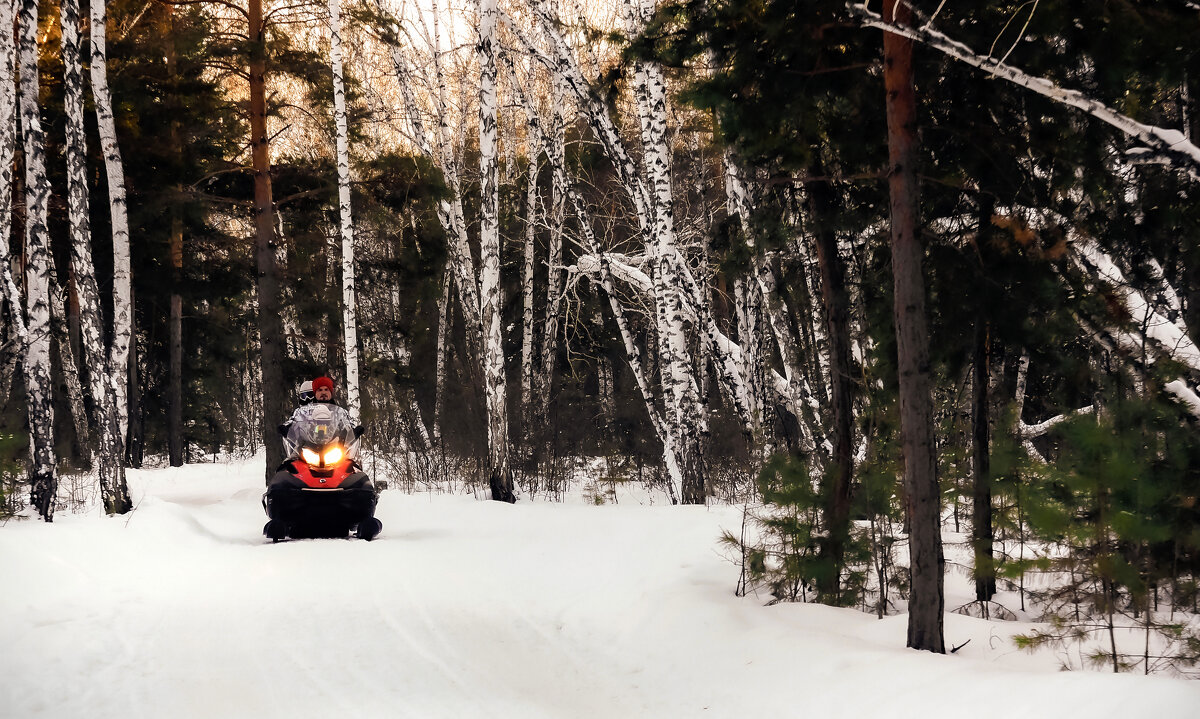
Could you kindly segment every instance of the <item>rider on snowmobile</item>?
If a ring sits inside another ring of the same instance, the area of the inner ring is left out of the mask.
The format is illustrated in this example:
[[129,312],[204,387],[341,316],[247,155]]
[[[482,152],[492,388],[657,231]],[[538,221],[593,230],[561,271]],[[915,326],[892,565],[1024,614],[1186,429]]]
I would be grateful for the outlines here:
[[300,386],[299,395],[301,406],[296,409],[288,420],[278,428],[280,433],[286,437],[291,426],[298,420],[311,414],[309,408],[316,404],[322,404],[329,407],[345,422],[353,426],[348,411],[336,404],[333,398],[334,386],[333,380],[326,376],[322,376],[310,381],[306,381]]
[[[264,496],[264,507],[272,520],[264,529],[264,535],[277,540],[286,536],[297,536],[296,513],[306,511],[307,505],[318,499],[304,491],[304,484],[298,477],[298,463],[311,461],[300,456],[304,447],[320,435],[320,445],[332,441],[341,448],[338,457],[346,457],[351,474],[341,481],[339,487],[346,491],[339,499],[340,508],[328,517],[328,532],[338,535],[337,523],[345,532],[346,521],[357,527],[355,535],[365,539],[372,539],[383,526],[373,517],[376,501],[373,484],[353,459],[362,427],[354,424],[348,411],[336,404],[333,399],[333,380],[324,376],[311,380],[313,399],[296,409],[289,420],[279,427],[289,454],[272,479]],[[322,530],[308,527],[310,531],[318,532]],[[301,401],[305,399],[302,384]]]
[[305,405],[310,403],[314,400],[315,396],[313,388],[313,384],[311,380],[307,380],[300,385],[298,393],[300,404]]

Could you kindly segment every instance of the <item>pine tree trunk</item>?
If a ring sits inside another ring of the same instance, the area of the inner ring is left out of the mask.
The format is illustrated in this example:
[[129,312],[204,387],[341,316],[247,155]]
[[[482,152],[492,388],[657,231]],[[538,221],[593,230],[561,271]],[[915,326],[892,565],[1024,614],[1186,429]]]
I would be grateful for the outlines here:
[[[809,196],[817,226],[815,235],[828,340],[830,403],[833,437],[832,466],[825,472],[829,482],[826,492],[826,517],[828,537],[828,558],[837,572],[830,574],[818,589],[829,596],[837,597],[839,593],[839,575],[844,563],[845,545],[849,538],[851,489],[853,474],[853,430],[849,311],[849,301],[845,279],[845,271],[833,225],[837,201],[834,189],[826,182],[816,182],[809,186]],[[814,167],[814,175],[821,176],[827,174],[819,162]]]
[[976,599],[982,602],[992,599],[996,592],[996,582],[993,555],[992,498],[991,486],[988,408],[989,386],[989,329],[987,321],[979,317],[976,327],[976,337],[973,367],[973,471],[974,475],[972,541],[974,553],[974,568]]
[[[169,464],[173,467],[183,466],[184,460],[183,397],[182,298],[180,291],[183,280],[183,225],[181,208],[177,201],[171,205],[170,253],[172,284],[169,313],[169,352],[167,414],[167,439]],[[174,33],[175,5],[168,4],[165,8],[171,19],[172,37],[167,43],[167,68],[169,79],[178,86],[177,55],[173,39]],[[170,135],[173,155],[181,157],[183,151],[178,120],[172,118]],[[183,188],[180,183],[175,188],[182,198]]]
[[[144,436],[144,424],[139,366],[137,350],[137,338],[135,333],[131,338],[126,375],[128,379],[127,393],[128,419],[125,445],[127,466],[134,468],[141,468],[143,462],[145,449]],[[130,303],[134,301],[133,295]]]
[[117,141],[112,99],[107,78],[106,35],[106,0],[94,0],[90,5],[91,18],[90,39],[91,54],[90,73],[102,153],[104,158],[108,185],[113,247],[113,339],[108,366],[112,374],[118,404],[117,409],[122,436],[127,433],[129,412],[127,394],[129,381],[127,374],[133,331],[133,311],[129,230],[123,164]]
[[[990,327],[981,309],[976,321],[973,378],[973,512],[972,535],[976,597],[981,602],[990,600],[996,594],[996,578],[993,549],[992,497],[990,467],[990,435],[988,411],[991,375],[990,367],[991,360]],[[990,231],[995,200],[991,197],[981,194],[976,242],[978,254],[985,264],[982,270],[986,273],[986,262],[991,254]],[[1024,386],[1024,369],[1019,367],[1020,400],[1023,404]]]
[[498,7],[497,0],[480,0],[479,55],[481,72],[480,99],[480,169],[481,173],[480,238],[481,251],[480,290],[482,302],[482,323],[484,334],[484,368],[488,434],[490,484],[493,500],[509,502],[515,501],[512,476],[509,464],[509,448],[504,347],[502,333],[500,271],[500,245],[498,215],[499,190],[497,172],[497,71],[495,55],[495,43]]
[[358,423],[360,419],[360,389],[355,290],[356,276],[354,265],[353,229],[351,202],[348,137],[348,123],[345,98],[339,0],[329,0],[331,32],[331,57],[333,76],[335,115],[337,130],[337,159],[342,248],[343,323],[346,367],[346,405],[354,422]]
[[172,266],[173,290],[170,296],[169,335],[169,368],[167,410],[168,457],[170,466],[175,467],[183,466],[184,461],[183,410],[183,389],[182,372],[183,368],[182,333],[182,297],[177,290],[182,280],[182,221],[177,207],[172,207],[170,252]]
[[48,522],[53,521],[57,480],[53,427],[54,423],[51,371],[50,253],[47,220],[50,185],[46,174],[44,140],[39,110],[38,41],[38,0],[21,0],[19,47],[21,96],[20,107],[26,171],[26,218],[25,249],[27,260],[26,283],[27,342],[24,362],[31,459],[29,470],[32,504],[41,518]]
[[265,78],[267,64],[262,0],[248,0],[250,125],[254,187],[255,252],[257,272],[258,325],[260,350],[260,365],[263,401],[262,436],[266,451],[265,479],[269,481],[284,458],[281,439],[275,427],[287,416],[287,399],[282,368],[285,351],[279,301],[280,282],[276,256],[276,241],[270,169],[270,150],[267,136]]
[[[899,382],[900,417],[905,469],[906,508],[910,529],[909,543],[911,580],[907,647],[944,654],[943,617],[944,608],[943,575],[944,562],[940,532],[940,495],[936,473],[930,369],[922,260],[923,250],[917,231],[918,210],[916,108],[912,61],[912,41],[884,32],[884,72],[888,128],[891,237]],[[884,4],[886,18],[905,25],[911,23],[911,9],[903,3]]]

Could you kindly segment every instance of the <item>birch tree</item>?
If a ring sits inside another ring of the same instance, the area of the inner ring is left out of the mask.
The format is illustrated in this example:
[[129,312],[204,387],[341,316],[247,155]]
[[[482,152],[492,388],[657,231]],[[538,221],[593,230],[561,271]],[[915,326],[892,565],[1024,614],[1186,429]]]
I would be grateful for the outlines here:
[[123,455],[123,442],[116,394],[104,336],[102,311],[91,252],[91,235],[89,221],[81,55],[79,37],[79,10],[77,0],[63,0],[61,7],[62,46],[65,76],[66,144],[67,153],[68,203],[71,239],[71,264],[79,293],[81,338],[93,402],[93,421],[99,440],[98,469],[102,500],[106,513],[121,514],[129,511],[132,505],[126,483]]
[[521,358],[520,393],[524,427],[527,433],[533,419],[532,400],[535,349],[534,344],[534,285],[537,197],[537,155],[541,153],[535,148],[530,153],[529,173],[526,191],[525,206],[526,216],[522,271],[522,297],[523,303]]
[[480,181],[481,193],[480,208],[481,226],[480,230],[481,264],[480,271],[481,315],[484,334],[484,373],[487,415],[490,483],[493,500],[515,502],[510,466],[504,349],[502,333],[500,271],[500,245],[498,215],[499,190],[497,172],[497,70],[495,52],[498,7],[497,0],[480,0],[479,44],[478,51],[480,66]]
[[54,423],[50,354],[51,336],[51,261],[47,221],[50,184],[46,174],[44,140],[39,109],[38,42],[38,0],[22,0],[19,13],[20,107],[25,163],[26,205],[25,251],[27,259],[25,288],[26,292],[27,334],[24,362],[31,459],[29,470],[32,506],[47,523],[53,520],[57,482],[53,427]]
[[470,373],[475,374],[482,351],[483,342],[478,277],[471,254],[462,210],[459,178],[449,134],[446,81],[440,59],[440,41],[437,31],[437,8],[435,2],[433,12],[435,26],[432,50],[434,77],[427,85],[434,87],[435,119],[436,127],[433,131],[427,127],[414,88],[414,70],[401,49],[400,42],[404,34],[398,23],[387,15],[380,0],[376,0],[376,8],[384,20],[378,30],[382,40],[388,47],[389,56],[412,131],[413,140],[422,154],[431,159],[443,175],[450,197],[438,199],[437,212],[439,222],[448,236],[449,265],[463,310],[462,315],[467,335],[467,347],[472,356],[466,364]]
[[0,0],[0,76],[9,80],[0,83],[0,285],[0,289],[12,310],[12,333],[23,350],[28,338],[21,297],[12,275],[10,252],[10,241],[12,226],[13,163],[17,140],[16,52],[17,48],[16,36],[11,30],[16,19],[16,0]]
[[[556,21],[541,1],[532,8],[550,49],[544,54],[511,21],[508,25],[524,46],[569,88],[635,206],[639,228],[656,263],[651,277],[655,300],[660,360],[660,380],[670,409],[664,416],[664,430],[672,435],[676,455],[674,464],[682,472],[680,494],[685,503],[704,503],[703,437],[707,434],[707,417],[699,402],[699,390],[688,347],[685,323],[686,303],[693,306],[696,299],[704,300],[693,282],[685,288],[688,271],[674,240],[669,170],[670,154],[666,142],[666,94],[660,71],[646,70],[639,72],[638,106],[647,174],[652,176],[653,193],[633,162],[608,111],[583,76],[569,46],[556,29]],[[629,13],[637,13],[635,22],[641,22],[641,11],[628,8]]]
[[108,85],[106,44],[107,0],[94,0],[90,5],[90,69],[92,88],[102,153],[105,164],[111,221],[113,252],[113,341],[107,366],[116,397],[120,432],[123,437],[127,435],[129,419],[128,399],[130,351],[133,329],[132,285],[128,219],[123,162],[117,141],[112,96]]
[[[565,198],[565,189],[562,183],[566,173],[554,172],[552,176],[549,213],[549,243],[547,263],[547,279],[538,388],[539,395],[538,406],[542,418],[548,418],[551,392],[553,385],[553,369],[558,350],[558,321],[563,279],[563,246]],[[548,136],[543,138],[544,149],[551,163],[565,169],[565,131],[562,107],[565,97],[561,82],[556,75],[551,80],[553,126]]]
[[[661,68],[655,63],[638,60],[634,62],[634,92],[641,131],[644,167],[650,186],[651,232],[647,239],[649,252],[654,262],[654,281],[660,357],[662,362],[661,384],[670,399],[671,423],[677,436],[683,475],[682,502],[689,504],[704,504],[705,493],[704,439],[707,434],[707,414],[700,404],[699,387],[687,339],[688,334],[683,315],[682,278],[678,276],[683,269],[674,229],[674,207],[670,177],[671,154],[667,138],[667,92]],[[626,0],[631,34],[636,34],[654,12],[655,0]],[[696,306],[698,311],[707,305],[705,293],[701,293]]]
[[[592,271],[598,274],[620,334],[628,362],[656,435],[663,445],[663,457],[671,482],[668,489],[672,502],[678,501],[679,489],[682,485],[682,474],[678,464],[674,438],[667,430],[663,414],[659,410],[646,372],[642,365],[641,355],[617,292],[613,264],[610,253],[602,252],[591,225],[590,217],[583,198],[570,183],[561,154],[549,153],[548,158],[551,170],[578,220],[585,254],[580,260],[580,265],[569,268],[575,276],[585,275]],[[536,121],[536,110],[517,82],[512,82],[513,92],[518,102],[524,109],[534,145],[547,146],[549,142],[542,133],[541,123]],[[515,76],[510,58],[504,52],[500,56],[511,76]],[[648,278],[642,282],[642,287],[648,287],[650,283]]]
[[342,275],[344,340],[346,368],[346,405],[355,423],[360,421],[359,374],[357,327],[357,316],[355,304],[355,279],[353,229],[351,206],[348,130],[343,71],[343,59],[339,0],[329,0],[331,39],[330,51],[333,77],[335,116],[337,137],[336,141],[340,227],[342,242]]

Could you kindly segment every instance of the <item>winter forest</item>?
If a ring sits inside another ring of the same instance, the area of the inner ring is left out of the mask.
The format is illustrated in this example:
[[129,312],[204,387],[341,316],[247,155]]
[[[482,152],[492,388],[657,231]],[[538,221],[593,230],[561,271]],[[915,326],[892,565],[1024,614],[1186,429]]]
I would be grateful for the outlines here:
[[[337,383],[337,400],[363,428],[364,464],[381,494],[459,493],[506,503],[559,502],[586,485],[588,503],[611,504],[632,492],[677,513],[692,505],[733,508],[737,523],[711,535],[702,550],[730,557],[727,592],[746,604],[819,603],[904,622],[907,647],[939,654],[958,649],[943,630],[952,613],[996,623],[1022,620],[1018,649],[1071,653],[1071,668],[1195,678],[1200,671],[1200,140],[1200,4],[1186,0],[867,0],[16,0],[0,1],[0,534],[88,510],[126,516],[138,502],[127,478],[138,469],[248,460],[269,480],[286,455],[277,426],[293,412],[300,383],[325,374]],[[969,597],[947,600],[950,579],[969,585]]]

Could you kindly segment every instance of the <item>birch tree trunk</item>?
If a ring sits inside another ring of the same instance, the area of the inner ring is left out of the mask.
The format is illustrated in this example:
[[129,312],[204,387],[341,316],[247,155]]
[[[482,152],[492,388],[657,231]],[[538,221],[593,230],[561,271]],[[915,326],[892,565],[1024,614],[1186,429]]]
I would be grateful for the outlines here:
[[[943,631],[944,594],[943,589],[944,562],[940,532],[940,494],[937,480],[924,282],[922,268],[923,249],[917,231],[918,212],[916,102],[913,78],[913,42],[885,30],[883,40],[889,155],[890,211],[901,425],[905,471],[906,506],[910,527],[909,539],[911,578],[907,647],[945,654]],[[884,4],[886,21],[906,25],[911,24],[911,9],[903,3]]]
[[[671,155],[666,135],[667,96],[662,70],[654,63],[636,61],[634,92],[637,102],[643,149],[643,161],[650,186],[651,231],[647,238],[650,255],[654,260],[653,274],[659,350],[662,361],[660,379],[664,392],[669,399],[671,429],[678,438],[679,464],[683,473],[682,502],[686,504],[702,504],[705,500],[705,469],[703,459],[703,446],[707,428],[706,413],[700,403],[699,389],[687,339],[688,335],[684,320],[681,272],[683,261],[676,244],[671,183]],[[631,31],[638,32],[654,11],[654,0],[627,0]],[[704,316],[705,293],[700,293],[697,315]]]
[[[433,58],[437,128],[435,132],[427,129],[412,84],[412,71],[399,46],[399,30],[394,25],[384,29],[392,36],[387,38],[390,56],[417,147],[441,169],[447,187],[453,199],[439,199],[436,210],[439,222],[448,235],[449,268],[453,274],[454,282],[463,310],[462,314],[467,340],[469,359],[464,363],[473,379],[479,380],[478,374],[483,342],[478,281],[469,245],[461,204],[460,185],[453,150],[450,146],[446,83],[441,67],[437,5],[434,1],[432,13],[434,20],[434,39]],[[375,0],[376,7],[386,13],[380,0]]]
[[343,320],[346,370],[346,406],[356,425],[360,420],[360,395],[355,285],[356,277],[354,263],[353,230],[351,201],[348,138],[348,124],[345,98],[339,0],[329,0],[331,35],[331,57],[333,77],[335,116],[337,128],[337,163],[339,194],[339,211],[341,223],[342,251]]
[[17,48],[16,35],[12,32],[16,18],[16,0],[0,0],[0,78],[8,78],[0,84],[0,282],[4,285],[0,288],[10,305],[13,317],[13,335],[23,348],[27,339],[27,333],[20,292],[13,280],[9,245],[12,229],[13,164],[17,140],[16,52]]
[[522,409],[522,424],[527,435],[531,428],[534,415],[532,411],[532,397],[534,370],[534,282],[538,164],[540,148],[531,144],[528,184],[526,194],[526,216],[522,280],[523,302],[521,376],[521,386],[520,405]]
[[494,45],[495,41],[498,9],[497,0],[480,0],[479,53],[481,79],[480,90],[480,165],[481,179],[480,230],[481,264],[480,272],[481,314],[484,336],[484,370],[488,433],[490,484],[493,500],[514,502],[513,481],[509,464],[509,448],[505,366],[501,323],[500,250],[498,215],[499,191],[497,173],[497,70]]
[[[602,285],[623,341],[627,360],[640,392],[656,435],[663,444],[663,456],[670,480],[668,491],[672,503],[677,503],[683,478],[673,437],[667,430],[666,422],[657,407],[654,396],[641,361],[641,356],[619,300],[607,253],[602,253],[589,221],[584,200],[568,181],[563,155],[551,151],[547,156],[557,184],[563,189],[565,198],[570,204],[577,217],[584,240],[584,247],[596,261]],[[536,112],[518,83],[513,83],[513,92],[525,111],[529,127],[537,144],[550,148],[550,143],[541,135],[541,124],[536,121]],[[505,54],[500,55],[511,75],[515,77],[510,58]]]
[[31,502],[41,518],[48,522],[53,520],[57,479],[53,430],[54,422],[50,351],[51,340],[50,253],[47,220],[50,187],[45,168],[44,139],[39,111],[38,40],[38,0],[22,0],[19,21],[20,84],[21,88],[20,108],[26,171],[26,216],[25,249],[27,259],[26,284],[27,341],[24,360],[31,461],[28,472],[31,486]]
[[5,350],[0,353],[0,401],[8,397],[13,376],[25,348],[28,337],[21,294],[12,276],[12,259],[10,255],[10,240],[12,229],[13,162],[17,143],[17,129],[16,56],[17,45],[15,32],[16,0],[0,0],[0,78],[9,78],[0,84],[0,293],[7,302],[12,321],[6,324],[4,335],[0,335],[0,343],[4,343]]
[[561,79],[552,73],[551,81],[553,126],[550,133],[544,136],[541,142],[552,165],[564,168],[564,172],[552,172],[550,194],[548,268],[539,378],[537,384],[539,396],[538,406],[542,419],[548,418],[555,362],[558,349],[559,300],[562,293],[563,273],[563,238],[565,214],[565,189],[560,178],[565,178],[565,129],[562,106],[566,98]]
[[127,396],[129,355],[133,329],[133,311],[129,231],[123,165],[116,134],[112,99],[107,80],[106,36],[106,0],[94,0],[90,4],[91,23],[90,30],[90,46],[91,52],[90,73],[102,153],[105,164],[110,206],[113,249],[113,339],[108,365],[116,396],[119,425],[123,437],[127,434],[129,413]]
[[88,369],[89,387],[93,402],[92,420],[99,440],[97,462],[102,501],[107,514],[124,514],[132,507],[126,481],[123,451],[123,441],[117,397],[104,336],[103,317],[91,250],[86,159],[86,149],[78,0],[63,0],[61,7],[62,47],[65,75],[64,83],[67,138],[68,198],[71,238],[71,265],[79,298],[79,317],[82,352]]
[[[61,381],[67,400],[67,411],[76,441],[72,447],[77,456],[81,466],[91,468],[92,463],[89,424],[83,396],[82,383],[80,377],[80,367],[70,342],[70,335],[65,306],[65,292],[59,283],[52,279],[51,287],[52,299],[51,303],[52,331],[52,367],[54,367],[54,356],[57,355],[57,372],[54,377]],[[52,265],[51,273],[53,279],[54,269]]]
[[435,383],[435,394],[432,439],[435,444],[440,445],[442,437],[442,419],[444,415],[444,399],[446,379],[446,371],[447,333],[450,320],[450,301],[451,273],[448,268],[443,275],[441,299],[439,303],[439,319],[437,333]]

